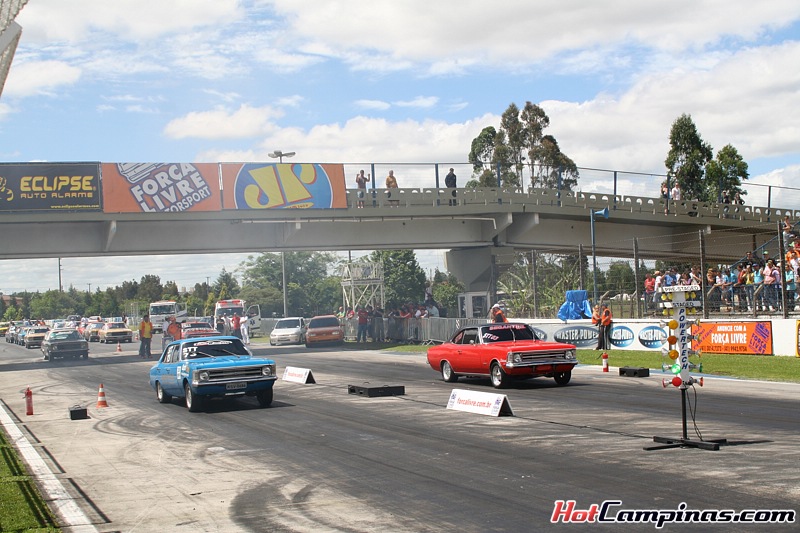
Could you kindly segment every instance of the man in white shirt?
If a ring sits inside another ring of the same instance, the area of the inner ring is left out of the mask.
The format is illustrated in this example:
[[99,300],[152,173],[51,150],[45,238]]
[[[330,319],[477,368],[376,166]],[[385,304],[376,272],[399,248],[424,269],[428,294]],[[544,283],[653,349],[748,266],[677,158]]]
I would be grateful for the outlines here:
[[681,201],[682,197],[682,192],[679,183],[676,182],[674,186],[671,191],[671,199],[675,202]]

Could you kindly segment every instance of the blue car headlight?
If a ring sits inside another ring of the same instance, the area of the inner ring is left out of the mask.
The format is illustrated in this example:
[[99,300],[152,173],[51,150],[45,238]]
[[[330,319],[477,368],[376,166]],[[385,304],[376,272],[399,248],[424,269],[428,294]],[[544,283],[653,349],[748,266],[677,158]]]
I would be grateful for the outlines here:
[[265,376],[271,376],[275,375],[276,370],[275,369],[275,365],[267,365],[262,367],[262,375]]

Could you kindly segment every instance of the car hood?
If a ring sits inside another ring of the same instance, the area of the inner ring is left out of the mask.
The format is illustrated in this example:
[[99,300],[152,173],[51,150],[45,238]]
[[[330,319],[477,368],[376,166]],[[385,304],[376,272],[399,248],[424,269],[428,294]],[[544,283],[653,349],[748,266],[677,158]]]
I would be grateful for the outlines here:
[[197,369],[229,368],[239,366],[248,366],[275,365],[275,361],[270,359],[258,357],[244,356],[224,356],[226,357],[203,358],[184,361],[184,363],[188,363],[192,368]]
[[283,334],[291,334],[300,332],[303,329],[300,327],[294,327],[290,328],[277,328],[272,331],[272,334],[280,335]]

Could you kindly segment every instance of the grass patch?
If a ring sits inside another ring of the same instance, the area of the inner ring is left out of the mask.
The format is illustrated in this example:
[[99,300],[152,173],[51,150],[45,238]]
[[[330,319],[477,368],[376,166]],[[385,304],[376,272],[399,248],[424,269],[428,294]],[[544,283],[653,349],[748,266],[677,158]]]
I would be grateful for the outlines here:
[[[718,354],[714,353],[690,358],[695,363],[702,363],[702,373],[706,374],[771,381],[800,382],[800,358],[784,356],[766,356],[735,354]],[[644,351],[609,350],[609,365],[615,367],[630,366],[661,370],[661,364],[670,360],[661,356],[660,352]],[[601,351],[595,350],[578,350],[578,359],[581,364],[594,365],[602,365]]]
[[21,533],[44,532],[61,532],[56,526],[56,520],[44,501],[35,484],[32,477],[28,475],[14,448],[9,444],[4,432],[0,430],[0,532],[12,531]]

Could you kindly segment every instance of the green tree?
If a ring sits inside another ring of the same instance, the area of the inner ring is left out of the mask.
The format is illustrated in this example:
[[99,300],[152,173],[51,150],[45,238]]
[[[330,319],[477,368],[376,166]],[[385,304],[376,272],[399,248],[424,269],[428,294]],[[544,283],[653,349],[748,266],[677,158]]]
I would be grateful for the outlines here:
[[497,172],[504,188],[521,189],[523,171],[527,161],[531,174],[531,187],[546,187],[572,191],[579,177],[577,166],[568,156],[561,151],[555,136],[542,134],[551,122],[542,108],[527,101],[521,112],[515,103],[511,103],[502,115],[499,131],[489,127],[484,128],[472,142],[468,159],[473,165],[473,179],[467,183],[466,187],[491,187],[497,185]]
[[437,267],[435,272],[432,287],[433,298],[440,307],[440,312],[442,308],[447,310],[448,316],[457,316],[458,302],[458,294],[463,293],[465,289],[463,285],[454,275],[447,273],[447,274],[440,272]]
[[179,300],[179,290],[176,281],[167,281],[163,287],[163,294],[162,298],[168,300]]
[[605,285],[604,289],[612,292],[615,294],[629,294],[636,290],[635,274],[629,262],[625,261],[612,261],[605,275]]
[[493,166],[495,146],[497,131],[494,127],[489,126],[484,128],[481,132],[472,142],[468,160],[473,165],[473,179],[469,180],[465,185],[466,188],[488,187],[497,187],[497,182]]
[[532,187],[540,187],[563,190],[572,190],[577,184],[579,174],[576,163],[562,152],[555,138],[550,135],[545,135],[539,144],[529,150],[530,161],[535,162],[532,166]]
[[732,202],[738,193],[741,198],[748,193],[742,187],[742,181],[749,179],[748,165],[734,147],[730,143],[717,152],[715,159],[709,162],[706,166],[705,173],[709,197],[720,203],[726,193]]
[[[164,290],[160,280],[160,277],[155,275],[146,275],[141,278],[136,295],[136,299],[148,302],[153,302],[161,300],[163,298]],[[119,294],[117,298],[118,301],[122,301],[125,299],[119,297]]]
[[673,183],[677,182],[682,190],[684,199],[697,199],[703,201],[713,200],[705,183],[704,174],[706,166],[712,159],[713,151],[710,145],[703,141],[690,115],[682,114],[672,125],[670,133],[670,150],[665,161],[668,182]]
[[426,276],[424,270],[419,266],[414,250],[376,250],[368,257],[371,262],[379,262],[383,264],[385,298],[388,306],[394,307],[410,302],[415,303],[424,300]]
[[63,318],[71,314],[82,314],[84,308],[81,301],[83,295],[75,291],[67,291],[52,290],[42,293],[36,293],[30,296],[30,318],[43,318],[48,319]]
[[218,295],[218,299],[229,299],[238,297],[240,289],[239,283],[234,276],[223,267],[218,277],[213,286],[214,290]]

